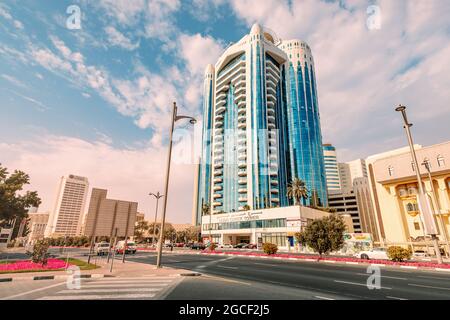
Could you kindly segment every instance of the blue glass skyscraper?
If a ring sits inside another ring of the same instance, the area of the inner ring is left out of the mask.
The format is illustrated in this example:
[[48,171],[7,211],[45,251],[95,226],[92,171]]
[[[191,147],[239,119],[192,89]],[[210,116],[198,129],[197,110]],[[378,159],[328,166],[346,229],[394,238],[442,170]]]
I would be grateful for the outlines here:
[[197,218],[201,217],[201,208],[204,203],[209,203],[213,213],[225,213],[293,205],[293,201],[287,197],[287,185],[296,177],[305,182],[309,195],[302,205],[327,206],[327,198],[321,134],[314,63],[310,48],[305,42],[298,40],[281,41],[273,32],[255,24],[248,35],[244,36],[240,41],[227,48],[214,67],[209,66],[206,71],[204,93],[203,144],[201,164],[199,169],[198,192],[196,200]]

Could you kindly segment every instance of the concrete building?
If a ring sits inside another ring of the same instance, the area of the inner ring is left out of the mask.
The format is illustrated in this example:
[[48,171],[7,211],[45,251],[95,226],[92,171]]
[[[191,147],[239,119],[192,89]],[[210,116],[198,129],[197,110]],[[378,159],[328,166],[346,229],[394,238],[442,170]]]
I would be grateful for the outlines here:
[[[206,68],[204,82],[203,146],[197,181],[198,187],[195,220],[201,217],[202,233],[210,218],[225,215],[239,217],[258,212],[264,227],[255,226],[259,231],[249,232],[231,228],[227,229],[227,237],[234,231],[233,241],[257,241],[256,233],[262,232],[266,238],[272,235],[287,238],[286,227],[276,223],[285,223],[294,201],[287,196],[287,185],[295,178],[299,178],[305,182],[309,194],[307,199],[302,199],[302,205],[327,206],[327,199],[325,173],[314,61],[310,47],[303,41],[295,39],[283,41],[272,31],[255,24],[249,34],[227,48],[214,66],[210,65]],[[213,216],[202,216],[202,206],[209,203]],[[273,224],[271,216],[275,209],[270,208],[284,208],[277,212],[277,222]],[[216,239],[227,242],[231,239],[216,235]],[[316,217],[322,216],[323,212],[315,210]]]
[[[427,195],[435,213],[435,220],[440,232],[439,238],[442,245],[449,239],[450,227],[449,219],[450,213],[450,141],[426,147],[416,146],[416,152],[420,168],[415,168],[412,163],[409,148],[403,152],[388,153],[385,157],[379,157],[369,165],[369,169],[374,187],[372,192],[377,200],[377,209],[383,237],[386,243],[417,243],[423,240],[425,235],[421,215],[418,209],[417,196],[418,187],[415,170],[419,170],[422,177]],[[424,166],[423,162],[428,162],[431,170],[432,182],[430,182]],[[431,192],[434,185],[435,195]]]
[[355,192],[352,190],[348,190],[347,192],[337,191],[333,192],[329,192],[328,199],[330,208],[334,208],[338,214],[343,215],[350,215],[352,220],[354,233],[361,233],[362,231],[359,209],[357,200]]
[[329,144],[323,144],[324,161],[326,177],[326,183],[328,192],[333,191],[337,191],[341,190],[341,180],[340,171],[338,166],[336,149],[333,145]]
[[145,214],[143,213],[137,212],[136,215],[136,220],[135,222],[136,224],[145,220]]
[[74,175],[70,175],[66,177],[61,177],[54,208],[50,214],[48,223],[46,227],[45,234],[46,237],[68,236],[77,236],[81,234],[82,219],[84,212],[85,204],[89,188],[88,178]]
[[84,235],[89,237],[96,236],[114,236],[117,228],[117,236],[122,237],[128,236],[129,237],[133,236],[135,226],[138,204],[134,202],[110,199],[106,198],[107,194],[107,190],[103,189],[93,188],[91,195],[88,212],[85,219]]
[[28,243],[33,243],[44,238],[45,236],[45,232],[48,222],[50,216],[50,212],[34,212],[32,213],[28,213],[28,226],[29,232],[27,240]]
[[[373,209],[374,215],[373,219],[376,223],[377,232],[373,235],[374,241],[384,244],[386,237],[383,224],[383,220],[381,214],[381,209],[379,204],[379,200],[377,192],[375,192],[376,188],[376,182],[375,178],[373,165],[377,160],[389,157],[407,153],[409,152],[409,146],[400,148],[373,155],[370,156],[365,159],[368,176],[368,181],[370,189],[371,198],[373,205]],[[416,150],[422,148],[422,145],[415,144],[414,147]]]

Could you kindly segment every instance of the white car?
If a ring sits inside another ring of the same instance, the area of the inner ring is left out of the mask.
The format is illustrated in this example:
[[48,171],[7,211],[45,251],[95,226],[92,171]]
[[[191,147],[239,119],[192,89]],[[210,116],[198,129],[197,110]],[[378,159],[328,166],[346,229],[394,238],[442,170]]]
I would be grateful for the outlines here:
[[223,244],[219,245],[219,248],[227,248],[232,249],[233,247],[233,245],[229,244]]
[[[136,244],[132,241],[127,241],[125,251],[126,254],[130,253],[135,255],[137,248]],[[118,254],[122,254],[125,246],[125,240],[124,242],[123,240],[118,242],[115,249],[117,255]]]
[[354,256],[361,259],[366,259],[366,260],[370,259],[381,260],[389,260],[388,255],[387,257],[387,252],[385,248],[373,248],[372,250],[366,251],[362,251],[355,254]]

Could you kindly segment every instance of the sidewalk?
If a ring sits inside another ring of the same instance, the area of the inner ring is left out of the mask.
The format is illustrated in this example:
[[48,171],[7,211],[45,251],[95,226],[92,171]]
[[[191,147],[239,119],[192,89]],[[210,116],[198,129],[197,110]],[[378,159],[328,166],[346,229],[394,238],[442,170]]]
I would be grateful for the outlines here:
[[[117,259],[114,261],[112,273],[110,270],[111,259],[109,264],[106,263],[106,258],[100,260],[97,259],[96,263],[99,267],[98,269],[88,270],[80,270],[80,278],[120,277],[133,275],[134,276],[146,276],[150,275],[161,276],[184,275],[193,275],[192,271],[167,267],[156,269],[155,265],[141,263],[129,261],[122,262],[122,260]],[[71,271],[61,270],[63,271],[30,272],[22,273],[6,273],[0,274],[0,282],[7,282],[25,280],[44,280],[59,279],[63,280],[73,275]],[[87,260],[87,256],[79,259]],[[91,263],[94,264],[94,259],[91,258]]]

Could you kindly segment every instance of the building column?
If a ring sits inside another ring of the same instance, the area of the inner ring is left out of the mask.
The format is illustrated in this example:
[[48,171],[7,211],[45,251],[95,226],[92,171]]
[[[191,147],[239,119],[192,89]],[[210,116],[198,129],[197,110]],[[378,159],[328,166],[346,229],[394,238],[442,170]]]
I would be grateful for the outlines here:
[[440,204],[440,206],[441,212],[450,212],[450,200],[447,187],[446,182],[444,178],[436,178],[438,179],[434,179],[438,182],[438,189],[437,191]]
[[[405,216],[403,210],[402,206],[400,206],[401,200],[397,194],[396,185],[394,186],[390,186],[389,189],[389,193],[392,198],[392,199],[395,203],[396,210],[398,214],[398,218],[401,225],[401,229],[403,234],[403,238],[405,242],[409,242],[409,238],[410,236],[408,224]],[[389,242],[388,236],[386,233],[386,240],[388,240]]]

